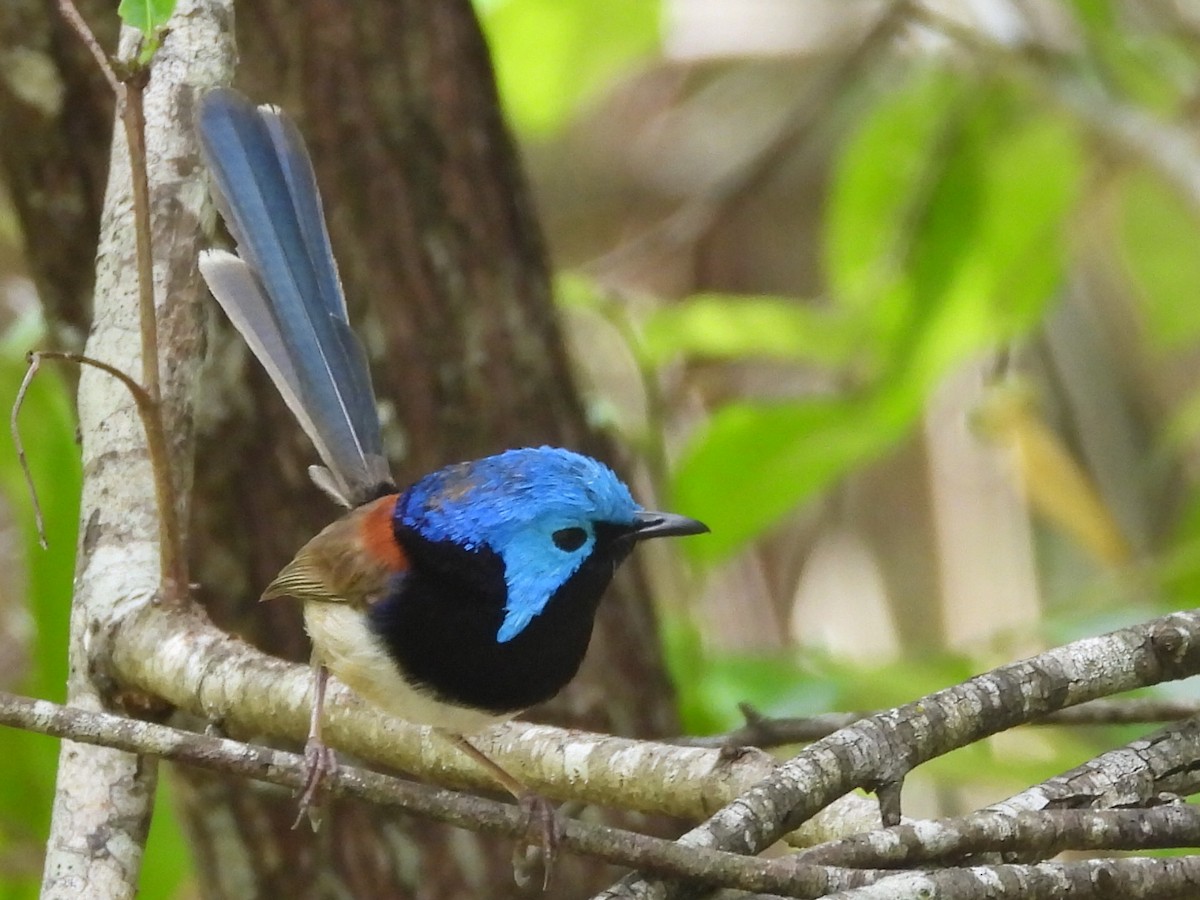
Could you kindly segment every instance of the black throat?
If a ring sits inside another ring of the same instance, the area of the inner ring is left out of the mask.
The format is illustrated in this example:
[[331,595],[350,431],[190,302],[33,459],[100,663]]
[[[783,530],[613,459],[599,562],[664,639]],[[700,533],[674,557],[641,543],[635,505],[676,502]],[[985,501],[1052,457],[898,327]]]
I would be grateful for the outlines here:
[[615,570],[633,546],[625,531],[601,524],[596,527],[596,545],[591,555],[520,633],[503,644],[495,639],[503,621],[506,592],[503,561],[491,550],[468,551],[451,542],[430,542],[409,529],[398,529],[396,535],[409,560],[410,568],[389,595],[372,606],[369,621],[408,680],[431,690],[439,700],[499,714],[515,713],[553,697],[576,673],[587,649],[598,603]]

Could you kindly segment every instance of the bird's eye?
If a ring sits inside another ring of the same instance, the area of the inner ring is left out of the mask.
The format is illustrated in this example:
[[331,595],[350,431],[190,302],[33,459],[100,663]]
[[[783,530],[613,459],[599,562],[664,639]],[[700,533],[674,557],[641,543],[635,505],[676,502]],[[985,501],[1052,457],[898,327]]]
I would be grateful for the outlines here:
[[569,527],[555,531],[552,535],[553,542],[561,551],[572,552],[580,548],[587,541],[587,532],[581,527]]

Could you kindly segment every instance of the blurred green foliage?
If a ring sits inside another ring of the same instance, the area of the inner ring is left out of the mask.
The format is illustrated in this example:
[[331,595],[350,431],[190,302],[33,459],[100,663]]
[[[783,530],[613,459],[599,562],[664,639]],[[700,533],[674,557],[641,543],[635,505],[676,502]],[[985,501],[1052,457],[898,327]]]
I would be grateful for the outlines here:
[[474,0],[490,46],[500,96],[510,122],[528,137],[545,137],[560,129],[582,103],[596,96],[618,74],[628,69],[632,61],[649,56],[659,45],[660,4],[650,0]]
[[[1076,135],[1069,125],[1041,112],[1003,81],[972,82],[945,68],[912,71],[904,85],[879,94],[839,156],[826,218],[828,296],[809,305],[822,312],[799,313],[771,335],[773,351],[829,368],[846,389],[833,396],[767,402],[744,401],[724,406],[698,432],[681,461],[673,488],[674,502],[704,521],[719,523],[711,538],[687,548],[705,559],[725,558],[852,469],[886,452],[914,428],[930,392],[952,367],[985,349],[1033,329],[1052,300],[1064,266],[1063,239],[1082,169]],[[761,316],[736,317],[731,297],[722,330],[725,344],[753,347]],[[653,320],[649,328],[656,358],[668,357],[670,332]],[[679,331],[679,353],[700,351],[690,331]],[[715,302],[708,297],[683,304],[707,309]],[[749,300],[756,311],[764,300]]]
[[1133,171],[1122,181],[1120,193],[1120,215],[1124,256],[1137,289],[1146,327],[1155,344],[1163,350],[1179,349],[1200,339],[1200,230],[1194,213],[1176,193],[1144,171]]

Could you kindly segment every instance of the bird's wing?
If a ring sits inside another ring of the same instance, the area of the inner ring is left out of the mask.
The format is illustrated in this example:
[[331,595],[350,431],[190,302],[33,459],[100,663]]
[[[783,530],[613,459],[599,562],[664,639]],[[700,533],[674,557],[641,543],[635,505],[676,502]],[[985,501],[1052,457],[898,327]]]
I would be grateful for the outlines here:
[[262,601],[287,596],[304,601],[336,602],[364,608],[381,598],[395,586],[395,580],[408,569],[408,562],[392,536],[391,517],[397,495],[392,494],[363,505],[336,520],[305,544],[262,593]]
[[237,256],[217,250],[201,254],[200,268],[214,295],[259,359],[331,473],[326,482],[346,505],[356,505],[379,495],[380,486],[391,484],[382,448],[381,431],[365,353],[349,325],[344,297],[324,220],[321,201],[308,155],[298,130],[274,107],[257,107],[233,90],[217,89],[201,98],[197,120],[204,155],[212,174],[215,200],[237,245]]

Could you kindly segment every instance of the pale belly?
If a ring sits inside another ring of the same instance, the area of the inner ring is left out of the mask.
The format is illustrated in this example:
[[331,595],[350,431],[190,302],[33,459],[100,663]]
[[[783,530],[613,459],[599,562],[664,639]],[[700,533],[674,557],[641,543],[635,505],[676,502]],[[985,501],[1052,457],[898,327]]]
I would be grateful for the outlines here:
[[468,734],[509,718],[446,703],[435,698],[427,691],[412,685],[404,679],[379,638],[369,629],[365,616],[348,605],[340,603],[308,602],[303,605],[306,628],[322,662],[334,676],[371,704],[390,714],[414,724],[434,726],[462,734]]

